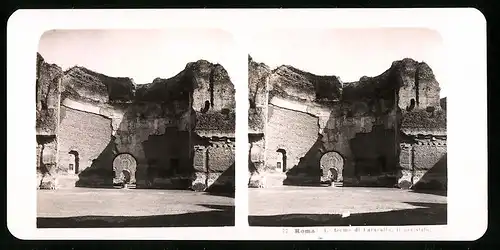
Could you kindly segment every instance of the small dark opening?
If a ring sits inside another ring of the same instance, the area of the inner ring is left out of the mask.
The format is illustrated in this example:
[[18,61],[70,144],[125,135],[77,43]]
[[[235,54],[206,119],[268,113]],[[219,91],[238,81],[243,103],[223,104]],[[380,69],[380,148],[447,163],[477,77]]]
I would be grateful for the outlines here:
[[131,180],[131,175],[129,171],[128,170],[124,170],[122,171],[124,178],[124,184],[129,184]]
[[255,109],[256,108],[256,104],[255,100],[249,99],[249,102],[250,108]]
[[42,109],[47,110],[48,108],[47,102],[43,100],[41,100],[41,105]]
[[426,111],[430,113],[433,113],[435,111],[435,107],[430,106],[426,108]]
[[410,101],[410,105],[407,107],[407,111],[410,111],[414,109],[415,107],[415,99],[411,99]]
[[338,172],[336,168],[330,168],[331,178],[332,181],[337,181],[338,177]]
[[200,111],[200,112],[205,113],[209,110],[210,106],[210,102],[207,100],[206,102],[205,100],[204,106]]

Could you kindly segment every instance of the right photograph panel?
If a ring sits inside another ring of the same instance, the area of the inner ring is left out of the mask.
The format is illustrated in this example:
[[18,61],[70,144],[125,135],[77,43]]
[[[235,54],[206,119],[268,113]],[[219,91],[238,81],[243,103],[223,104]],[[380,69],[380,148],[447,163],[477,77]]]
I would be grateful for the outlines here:
[[450,83],[445,73],[446,57],[440,34],[432,30],[421,28],[378,28],[374,29],[285,29],[264,31],[254,35],[248,58],[249,78],[249,181],[249,226],[382,226],[405,225],[447,225],[447,181],[446,86]]

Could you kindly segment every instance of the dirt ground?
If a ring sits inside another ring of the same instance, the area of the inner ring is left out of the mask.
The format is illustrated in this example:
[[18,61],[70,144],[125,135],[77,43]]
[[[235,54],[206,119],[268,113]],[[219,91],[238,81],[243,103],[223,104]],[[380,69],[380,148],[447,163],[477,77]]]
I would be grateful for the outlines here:
[[80,227],[157,227],[180,226],[234,226],[234,198],[223,195],[216,195],[203,192],[196,192],[185,190],[103,189],[86,188],[76,188],[64,190],[38,190],[37,205],[37,227],[63,228]]
[[418,193],[413,191],[390,188],[328,187],[297,187],[285,186],[276,188],[260,189],[249,189],[249,225],[254,226],[354,226],[370,225],[374,226],[391,225],[439,225],[447,223],[447,199],[446,194],[430,193]]

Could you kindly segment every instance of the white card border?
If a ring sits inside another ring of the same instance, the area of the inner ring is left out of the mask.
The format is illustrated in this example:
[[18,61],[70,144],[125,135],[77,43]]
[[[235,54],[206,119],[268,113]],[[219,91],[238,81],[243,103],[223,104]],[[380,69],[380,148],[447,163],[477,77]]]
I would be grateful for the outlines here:
[[[7,100],[8,151],[7,168],[7,227],[15,237],[23,239],[157,239],[161,240],[178,239],[221,240],[310,240],[317,239],[340,240],[475,240],[483,235],[487,227],[487,149],[486,20],[480,11],[470,8],[450,9],[305,9],[193,10],[18,10],[9,17],[7,28]],[[282,228],[248,227],[247,172],[247,102],[237,102],[236,179],[236,226],[223,228],[151,228],[75,229],[37,229],[34,222],[36,215],[36,190],[25,183],[34,183],[35,173],[31,165],[35,156],[28,156],[26,149],[35,148],[30,134],[25,132],[34,129],[34,101],[25,90],[34,87],[36,54],[39,39],[43,32],[53,29],[147,29],[176,28],[219,28],[231,32],[238,41],[242,64],[232,78],[236,86],[236,100],[247,100],[247,53],[245,49],[250,34],[266,28],[300,28],[352,28],[411,27],[428,28],[438,31],[442,37],[449,64],[449,71],[455,81],[448,84],[448,173],[449,177],[448,206],[448,226],[426,226],[426,232],[372,233],[284,234]]]

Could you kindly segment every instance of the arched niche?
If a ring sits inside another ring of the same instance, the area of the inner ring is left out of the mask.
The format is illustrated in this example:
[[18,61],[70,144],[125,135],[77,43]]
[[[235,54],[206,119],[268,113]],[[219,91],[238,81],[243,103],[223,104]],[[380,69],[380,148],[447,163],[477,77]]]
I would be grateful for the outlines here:
[[320,161],[320,165],[322,172],[322,179],[328,179],[332,181],[338,181],[342,174],[343,169],[344,165],[344,158],[338,152],[332,151],[331,151],[324,153],[321,157]]
[[113,170],[116,176],[114,177],[121,179],[130,183],[135,183],[135,176],[137,165],[137,161],[135,157],[131,154],[129,153],[122,153],[115,156],[115,157],[113,161]]
[[281,148],[276,151],[277,156],[276,167],[276,171],[285,172],[288,170],[287,167],[287,159],[286,150]]

